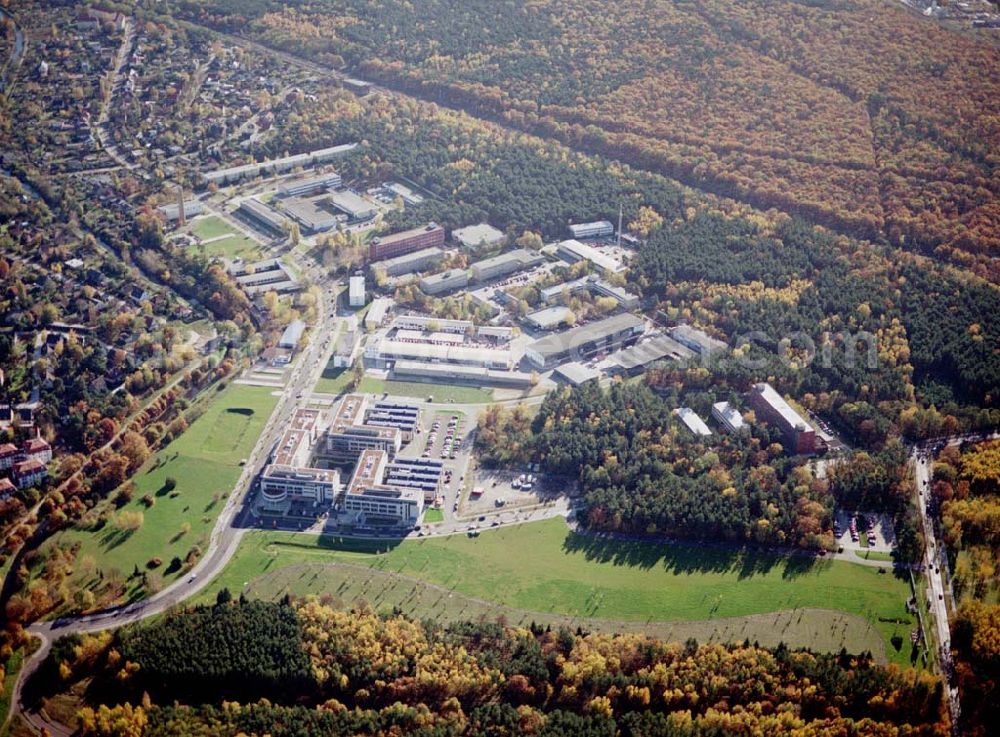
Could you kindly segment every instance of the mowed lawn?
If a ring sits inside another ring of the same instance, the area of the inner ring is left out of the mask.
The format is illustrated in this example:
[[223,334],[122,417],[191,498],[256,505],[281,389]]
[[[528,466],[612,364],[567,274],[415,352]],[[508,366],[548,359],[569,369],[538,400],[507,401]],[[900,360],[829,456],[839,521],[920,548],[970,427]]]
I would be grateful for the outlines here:
[[333,359],[331,358],[317,382],[315,386],[314,391],[321,393],[325,393],[337,395],[345,392],[352,378],[352,369],[348,368],[339,368],[333,366]]
[[[132,500],[122,510],[142,511],[145,520],[138,530],[128,534],[109,523],[99,530],[68,529],[55,536],[44,546],[79,543],[78,563],[86,556],[93,557],[97,569],[105,574],[113,567],[128,577],[136,566],[143,571],[151,558],[160,557],[163,563],[157,569],[166,584],[179,575],[179,571],[166,574],[173,556],[184,558],[193,545],[200,545],[205,550],[217,517],[242,472],[239,461],[249,455],[276,403],[271,389],[232,384],[210,400],[205,411],[181,436],[159,452],[134,478],[136,490]],[[164,485],[168,476],[176,481],[176,488],[169,492]],[[147,493],[154,501],[150,508],[142,500]],[[183,532],[184,524],[190,525],[190,530]]]
[[383,380],[367,376],[362,379],[359,390],[364,393],[379,394],[387,392],[391,395],[424,398],[433,396],[435,402],[447,402],[484,404],[493,402],[493,389],[470,386],[415,382],[406,382],[390,380]]
[[235,234],[231,226],[221,218],[215,215],[211,215],[204,217],[200,217],[191,222],[191,232],[199,238],[205,240],[222,236]]
[[[901,664],[909,661],[908,643],[898,652],[888,643],[893,634],[907,638],[914,619],[904,610],[910,587],[889,572],[846,562],[684,545],[673,545],[599,540],[570,532],[561,519],[488,530],[475,540],[462,535],[394,543],[388,542],[361,543],[316,536],[263,532],[249,534],[229,565],[212,587],[213,592],[224,585],[237,592],[258,578],[292,564],[345,563],[436,585],[465,596],[528,612],[634,622],[704,621],[810,608],[839,611],[859,616],[858,630],[874,626],[890,659]],[[871,647],[881,650],[876,637]]]
[[249,237],[241,235],[233,235],[204,243],[198,248],[203,248],[206,255],[210,257],[219,257],[231,259],[241,258],[245,260],[257,260],[261,255],[260,245]]

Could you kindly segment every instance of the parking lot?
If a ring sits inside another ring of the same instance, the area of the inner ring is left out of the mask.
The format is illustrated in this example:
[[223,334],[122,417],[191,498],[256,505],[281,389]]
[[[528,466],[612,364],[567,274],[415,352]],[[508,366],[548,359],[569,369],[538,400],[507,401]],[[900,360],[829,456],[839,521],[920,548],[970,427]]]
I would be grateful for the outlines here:
[[472,443],[471,434],[475,427],[474,422],[470,422],[465,413],[457,410],[437,410],[439,411],[422,413],[420,425],[421,430],[400,453],[400,457],[415,458],[419,457],[444,461],[444,474],[439,500],[441,508],[452,509],[458,492],[463,486],[462,480],[471,450]]
[[[875,513],[855,513],[842,510],[837,510],[834,517],[835,525],[834,529],[838,546],[842,546],[846,550],[869,551],[881,553],[890,553],[895,543],[892,521],[888,515]],[[851,522],[853,518],[855,534],[851,532]]]
[[[566,483],[541,476],[528,468],[516,470],[499,470],[479,469],[475,471],[473,485],[469,495],[465,500],[461,510],[464,515],[482,514],[500,509],[511,510],[534,505],[553,499],[566,492]],[[530,484],[530,488],[525,488],[526,484]],[[476,494],[477,489],[483,493]]]

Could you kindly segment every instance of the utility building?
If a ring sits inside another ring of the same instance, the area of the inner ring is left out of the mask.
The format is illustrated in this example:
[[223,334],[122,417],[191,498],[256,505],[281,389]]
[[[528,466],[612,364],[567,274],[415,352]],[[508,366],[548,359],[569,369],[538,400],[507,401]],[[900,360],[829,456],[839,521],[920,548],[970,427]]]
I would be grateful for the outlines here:
[[349,280],[349,299],[348,297],[349,306],[354,308],[361,307],[365,304],[366,300],[365,295],[365,279],[364,275],[359,273],[351,276]]

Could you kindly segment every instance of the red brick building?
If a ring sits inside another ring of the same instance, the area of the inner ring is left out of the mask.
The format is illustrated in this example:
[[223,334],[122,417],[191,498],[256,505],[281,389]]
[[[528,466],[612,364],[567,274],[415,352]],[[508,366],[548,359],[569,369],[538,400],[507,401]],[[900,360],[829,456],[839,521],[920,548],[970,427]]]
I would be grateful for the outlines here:
[[371,239],[369,247],[369,260],[374,262],[407,254],[426,248],[443,246],[445,241],[445,232],[442,227],[434,223],[430,223],[426,226]]
[[768,383],[758,383],[752,389],[748,398],[757,418],[777,427],[782,435],[786,451],[795,454],[810,454],[816,451],[816,432]]

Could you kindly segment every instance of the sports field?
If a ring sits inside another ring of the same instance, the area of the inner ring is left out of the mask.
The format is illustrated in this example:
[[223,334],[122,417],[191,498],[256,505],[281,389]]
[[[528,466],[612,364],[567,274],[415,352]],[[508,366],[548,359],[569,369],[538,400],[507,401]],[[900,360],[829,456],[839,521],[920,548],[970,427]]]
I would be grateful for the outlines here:
[[[57,534],[42,546],[42,555],[50,546],[79,544],[75,583],[94,588],[114,568],[127,578],[137,566],[143,572],[149,560],[155,556],[163,561],[156,571],[167,584],[181,573],[177,570],[167,572],[173,556],[184,558],[193,545],[199,545],[204,550],[218,514],[241,473],[240,460],[250,454],[276,402],[271,389],[241,385],[231,385],[210,400],[205,412],[183,434],[154,456],[134,478],[136,489],[133,499],[119,511],[141,511],[145,520],[139,529],[129,533],[108,522],[99,530],[71,528]],[[167,478],[175,479],[176,487],[170,491],[166,485]],[[142,500],[148,494],[154,503],[151,507]],[[92,559],[94,565],[82,565],[84,558]],[[139,582],[132,580],[129,587],[133,589]]]
[[443,619],[477,617],[483,609],[502,612],[512,621],[566,617],[582,624],[604,621],[607,628],[667,627],[661,623],[687,622],[703,635],[773,642],[777,640],[829,649],[870,650],[900,664],[909,662],[908,645],[897,652],[888,642],[895,633],[907,638],[914,619],[904,609],[909,585],[878,569],[839,561],[677,545],[597,540],[570,532],[561,519],[485,531],[475,540],[462,535],[396,543],[358,543],[317,536],[262,532],[248,534],[233,560],[204,597],[224,586],[270,596],[285,593],[329,593],[347,603],[362,598],[388,608],[405,603],[415,616],[436,616]]
[[208,257],[221,257],[231,259],[240,258],[250,261],[259,259],[261,255],[260,245],[249,237],[234,234],[229,236],[209,241],[201,246]]
[[211,215],[206,217],[200,217],[191,222],[191,232],[199,238],[205,240],[225,235],[232,235],[234,232],[230,225],[221,218],[215,215]]

